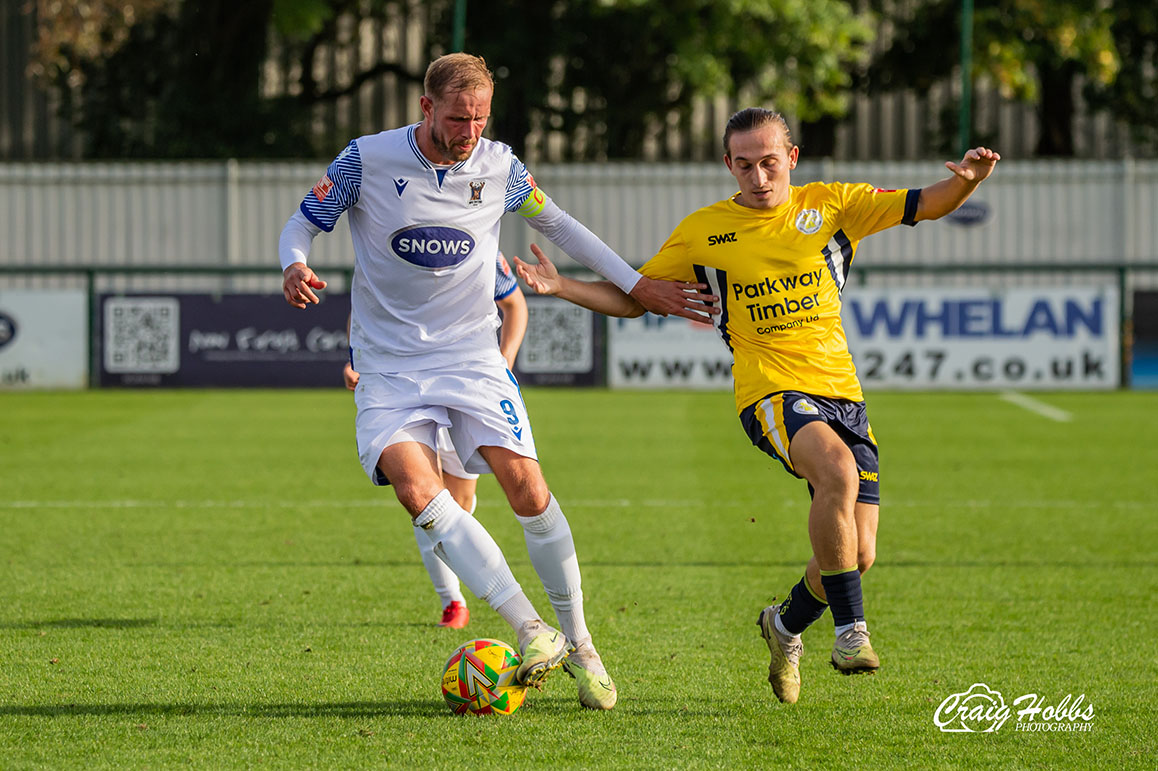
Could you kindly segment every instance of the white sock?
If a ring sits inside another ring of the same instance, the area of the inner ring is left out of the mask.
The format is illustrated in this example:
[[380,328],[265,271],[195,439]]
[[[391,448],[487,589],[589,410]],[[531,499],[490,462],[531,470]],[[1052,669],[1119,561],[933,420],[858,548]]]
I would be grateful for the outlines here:
[[[518,642],[521,651],[524,647],[523,631],[528,622],[536,622],[545,628],[532,604],[522,591],[515,595],[494,610],[514,629],[519,637]],[[527,630],[538,633],[537,628]]]
[[496,542],[479,522],[468,514],[456,503],[448,490],[442,490],[413,521],[434,546],[435,552],[475,595],[496,609],[522,591]]
[[518,518],[523,527],[528,553],[558,618],[563,633],[577,647],[591,638],[585,623],[580,573],[572,535],[567,521],[553,494],[546,509],[536,517]]
[[445,608],[452,602],[465,603],[465,599],[461,591],[458,577],[450,568],[434,551],[434,545],[420,527],[414,527],[415,537],[422,560],[441,603],[440,609]]
[[852,623],[838,626],[835,627],[835,636],[839,638],[842,635],[851,630],[858,627],[862,631],[867,631],[867,625],[865,621],[856,621]]

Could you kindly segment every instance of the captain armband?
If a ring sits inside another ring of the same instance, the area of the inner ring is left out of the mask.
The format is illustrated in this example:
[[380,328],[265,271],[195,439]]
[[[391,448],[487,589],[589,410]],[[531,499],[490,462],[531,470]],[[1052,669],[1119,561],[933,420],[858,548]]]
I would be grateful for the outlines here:
[[536,187],[516,211],[521,215],[528,218],[537,216],[543,211],[547,203],[547,199],[545,195],[540,189]]

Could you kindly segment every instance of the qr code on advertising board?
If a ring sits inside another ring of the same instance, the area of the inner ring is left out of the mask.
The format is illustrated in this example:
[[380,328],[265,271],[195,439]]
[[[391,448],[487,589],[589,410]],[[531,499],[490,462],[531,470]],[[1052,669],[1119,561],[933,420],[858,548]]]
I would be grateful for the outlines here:
[[180,324],[178,299],[171,297],[109,297],[104,302],[104,358],[105,370],[110,373],[174,373],[179,369],[180,351]]
[[593,367],[594,347],[591,311],[573,305],[567,302],[548,298],[528,298],[528,330],[517,358],[518,369],[526,373],[580,373],[589,371]]

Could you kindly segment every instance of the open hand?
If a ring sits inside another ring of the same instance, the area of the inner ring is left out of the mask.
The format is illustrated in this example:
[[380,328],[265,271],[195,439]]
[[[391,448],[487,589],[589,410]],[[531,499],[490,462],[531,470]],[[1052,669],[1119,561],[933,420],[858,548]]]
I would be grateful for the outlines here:
[[513,255],[516,273],[526,284],[538,294],[543,295],[556,295],[560,291],[561,285],[558,270],[537,245],[533,244],[529,247],[539,262],[533,265],[524,261]]
[[964,181],[974,184],[979,183],[990,175],[1000,157],[998,153],[988,148],[982,147],[977,147],[968,150],[960,163],[946,162],[945,166]]

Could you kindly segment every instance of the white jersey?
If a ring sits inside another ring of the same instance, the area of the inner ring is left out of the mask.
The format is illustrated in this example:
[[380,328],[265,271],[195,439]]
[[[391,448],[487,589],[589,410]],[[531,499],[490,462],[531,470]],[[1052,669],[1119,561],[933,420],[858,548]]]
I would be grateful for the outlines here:
[[326,174],[302,202],[301,213],[321,230],[331,231],[343,211],[347,211],[356,259],[352,290],[351,344],[354,368],[360,372],[386,372],[432,368],[476,358],[497,347],[495,332],[500,323],[495,302],[495,265],[501,216],[522,206],[536,189],[526,170],[508,146],[481,138],[469,159],[447,167],[435,166],[421,154],[414,125],[354,139],[329,167]]
[[480,138],[469,159],[450,166],[436,166],[422,155],[416,139],[417,124],[354,139],[330,165],[283,230],[279,250],[283,270],[295,262],[305,262],[313,236],[322,231],[331,232],[342,212],[348,211],[355,256],[352,298],[351,344],[354,367],[361,372],[398,372],[434,368],[498,355],[493,257],[498,251],[499,222],[504,213],[517,210],[530,224],[582,264],[629,292],[642,277],[609,247],[545,196],[508,145]]

